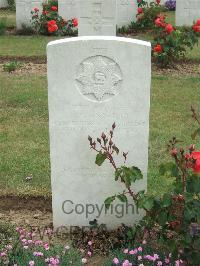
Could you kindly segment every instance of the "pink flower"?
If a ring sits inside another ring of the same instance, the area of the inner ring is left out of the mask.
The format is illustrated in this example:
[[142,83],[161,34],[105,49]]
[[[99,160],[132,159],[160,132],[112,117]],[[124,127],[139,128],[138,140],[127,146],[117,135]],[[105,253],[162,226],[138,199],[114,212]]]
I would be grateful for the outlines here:
[[169,258],[165,258],[165,263],[167,264],[171,263],[170,262]]
[[139,261],[142,260],[142,256],[138,256],[138,259]]
[[92,252],[90,251],[88,251],[87,254],[90,258],[92,256]]
[[157,266],[162,266],[163,265],[162,261],[158,261],[157,264]]
[[44,247],[45,250],[49,250],[49,246],[48,243],[45,243],[43,247]]
[[123,253],[126,254],[128,254],[129,250],[128,249],[124,249]]
[[89,241],[88,244],[90,246],[93,244],[92,241]]
[[7,253],[5,252],[1,252],[0,254],[0,258],[1,257],[7,256]]
[[125,260],[122,265],[123,266],[132,266],[132,262],[131,264],[128,260]]
[[115,257],[113,260],[113,264],[117,265],[118,263],[119,265],[119,261],[118,258]]
[[142,244],[145,245],[147,244],[147,241],[145,240],[143,240]]
[[38,257],[42,257],[44,254],[41,252],[34,252],[33,255]]
[[68,250],[71,248],[69,246],[65,246],[65,249]]
[[12,245],[7,245],[6,248],[8,250],[12,250]]
[[133,255],[137,254],[138,250],[137,252],[137,249],[133,249],[135,250],[131,250],[130,249],[129,254]]
[[182,260],[179,260],[175,261],[175,266],[182,266],[183,262]]
[[139,252],[142,252],[143,250],[142,246],[141,248],[140,246],[138,249]]
[[33,261],[29,261],[29,266],[34,266],[35,264],[35,262]]

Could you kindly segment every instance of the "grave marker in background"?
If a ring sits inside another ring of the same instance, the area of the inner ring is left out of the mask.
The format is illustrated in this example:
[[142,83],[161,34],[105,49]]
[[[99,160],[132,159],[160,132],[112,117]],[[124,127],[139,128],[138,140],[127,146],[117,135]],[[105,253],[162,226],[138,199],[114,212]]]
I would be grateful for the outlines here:
[[78,34],[80,36],[102,36],[100,35],[107,36],[105,35],[112,36],[116,36],[116,0],[80,0],[77,2],[78,10],[78,21],[79,19]]
[[179,26],[191,26],[196,19],[200,18],[200,0],[176,0],[176,25]]
[[41,12],[42,10],[42,8],[43,0],[16,0],[16,25],[17,29],[22,29],[24,24],[26,27],[31,26],[31,11],[36,7],[37,9],[38,7]]

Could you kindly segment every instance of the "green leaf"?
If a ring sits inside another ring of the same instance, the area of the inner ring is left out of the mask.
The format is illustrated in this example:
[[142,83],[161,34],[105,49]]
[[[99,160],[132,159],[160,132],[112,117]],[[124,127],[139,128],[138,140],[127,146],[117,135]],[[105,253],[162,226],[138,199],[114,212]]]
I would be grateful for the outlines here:
[[179,172],[177,167],[174,163],[170,162],[169,163],[163,164],[160,165],[159,170],[159,171],[161,175],[165,175],[167,174],[171,176],[172,177],[177,177],[179,176]]
[[118,194],[120,195],[117,195],[117,198],[122,202],[127,202],[127,198],[126,195],[122,194]]
[[101,166],[106,159],[107,157],[105,153],[102,153],[101,151],[97,154],[95,163],[99,166]]
[[158,217],[158,223],[163,226],[165,225],[168,220],[168,216],[167,212],[164,211],[160,213]]
[[169,207],[172,203],[171,195],[169,194],[164,194],[162,203],[162,207],[167,208],[165,207]]
[[115,171],[115,180],[116,182],[119,178],[122,172],[122,170],[123,169],[119,168]]
[[137,180],[143,179],[143,175],[140,169],[136,167],[134,167],[134,166],[130,168],[130,173],[131,177],[130,175],[132,181],[135,182]]
[[109,209],[110,206],[115,199],[116,197],[116,195],[113,196],[109,197],[108,197],[104,202],[106,209]]
[[200,128],[199,128],[193,132],[191,136],[193,140],[195,139],[198,134],[200,137]]
[[149,211],[153,208],[154,204],[154,199],[150,197],[148,199],[147,197],[143,204],[143,208],[144,208]]

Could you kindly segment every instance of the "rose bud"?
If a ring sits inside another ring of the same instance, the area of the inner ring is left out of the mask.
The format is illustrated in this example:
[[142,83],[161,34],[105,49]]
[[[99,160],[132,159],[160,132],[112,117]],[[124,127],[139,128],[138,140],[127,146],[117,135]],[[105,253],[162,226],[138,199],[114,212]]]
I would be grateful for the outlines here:
[[99,138],[97,138],[97,143],[98,141],[101,145],[101,139]]
[[176,148],[172,149],[170,152],[171,156],[176,156],[178,152]]
[[101,136],[102,139],[105,140],[106,136],[104,132],[103,132]]
[[112,126],[113,131],[114,130],[116,126],[115,121]]
[[192,143],[189,147],[190,152],[191,151],[194,151],[195,149],[195,145],[193,144]]

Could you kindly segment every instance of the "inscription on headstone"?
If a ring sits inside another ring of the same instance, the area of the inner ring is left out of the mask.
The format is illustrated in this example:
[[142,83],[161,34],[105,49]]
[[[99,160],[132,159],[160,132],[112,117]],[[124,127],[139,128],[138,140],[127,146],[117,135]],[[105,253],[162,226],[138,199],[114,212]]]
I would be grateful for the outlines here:
[[83,0],[85,1],[80,1],[77,3],[78,7],[78,12],[79,26],[78,31],[79,36],[91,36],[89,35],[95,36],[104,35],[115,36],[116,34],[116,0]]
[[176,25],[179,26],[191,26],[196,19],[200,18],[200,0],[177,0],[176,3]]

